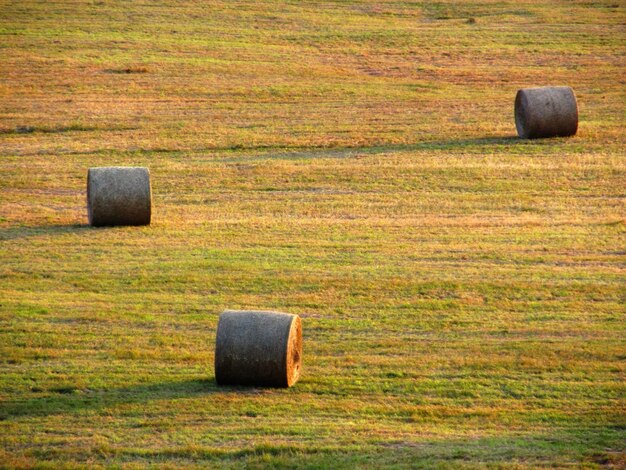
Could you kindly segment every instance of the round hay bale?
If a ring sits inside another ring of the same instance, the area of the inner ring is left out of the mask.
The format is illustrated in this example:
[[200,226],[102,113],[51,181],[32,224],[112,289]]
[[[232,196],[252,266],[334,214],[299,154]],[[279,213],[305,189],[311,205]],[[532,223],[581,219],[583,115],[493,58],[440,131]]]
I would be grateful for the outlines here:
[[515,100],[515,121],[518,134],[520,138],[530,139],[560,136],[570,136],[576,134],[578,125],[578,109],[575,94],[571,87],[562,86],[558,87],[545,87],[520,89],[517,93]]
[[217,331],[215,355],[215,372],[217,385],[239,385],[281,387],[289,387],[297,382],[300,376],[302,357],[302,329],[300,316],[283,313],[262,311],[226,311],[220,315]]
[[140,167],[98,167],[88,169],[87,188],[88,218],[90,226],[143,225],[150,225],[151,215],[151,190],[149,169]]

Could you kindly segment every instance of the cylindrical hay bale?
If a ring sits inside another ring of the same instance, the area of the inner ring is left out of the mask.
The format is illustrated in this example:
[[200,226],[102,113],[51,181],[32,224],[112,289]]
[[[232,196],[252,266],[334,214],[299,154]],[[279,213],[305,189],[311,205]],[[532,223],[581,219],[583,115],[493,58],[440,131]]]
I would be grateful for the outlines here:
[[88,217],[90,226],[143,225],[150,225],[151,215],[151,190],[149,169],[140,167],[98,167],[88,169],[87,188]]
[[221,314],[218,323],[215,354],[215,372],[217,385],[237,385],[283,387],[289,387],[297,382],[300,376],[302,359],[302,329],[300,316],[283,313],[262,311],[227,311]]
[[515,101],[515,121],[518,134],[520,138],[530,139],[560,136],[570,136],[576,134],[578,126],[578,109],[575,94],[571,87],[562,86],[558,87],[545,87],[520,89],[517,93]]

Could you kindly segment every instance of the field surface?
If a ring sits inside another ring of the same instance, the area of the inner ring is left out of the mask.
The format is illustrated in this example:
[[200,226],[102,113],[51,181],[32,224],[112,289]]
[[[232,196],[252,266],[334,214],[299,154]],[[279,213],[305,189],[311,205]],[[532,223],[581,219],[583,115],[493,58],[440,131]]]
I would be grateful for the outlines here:
[[[626,165],[626,8],[620,0],[376,1],[0,1],[0,468],[190,467],[278,468],[625,467],[626,406],[625,397]],[[304,330],[304,373],[292,389],[217,388],[214,381],[213,354],[218,313],[225,309],[272,309],[301,314]],[[150,227],[88,228],[85,196],[87,168],[113,165],[150,167],[154,210]],[[572,85],[579,100],[580,124],[576,137],[524,142],[516,137],[513,116],[514,93],[523,86]]]

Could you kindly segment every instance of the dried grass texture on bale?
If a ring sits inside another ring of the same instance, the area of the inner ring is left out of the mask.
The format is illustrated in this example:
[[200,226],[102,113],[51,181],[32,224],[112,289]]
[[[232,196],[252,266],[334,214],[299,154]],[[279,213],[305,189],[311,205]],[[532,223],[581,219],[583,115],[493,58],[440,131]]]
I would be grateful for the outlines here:
[[515,122],[519,138],[529,139],[562,136],[570,136],[576,134],[578,126],[578,110],[576,98],[572,88],[565,86],[545,87],[520,89],[517,93],[515,100]]
[[215,357],[215,372],[218,385],[238,385],[280,387],[289,387],[296,383],[300,376],[302,364],[302,329],[300,316],[278,312],[258,311],[231,311],[227,310],[220,315],[217,331]]
[[89,225],[94,226],[141,225],[150,225],[151,217],[151,190],[149,169],[141,167],[97,167],[88,169],[87,186],[87,200]]

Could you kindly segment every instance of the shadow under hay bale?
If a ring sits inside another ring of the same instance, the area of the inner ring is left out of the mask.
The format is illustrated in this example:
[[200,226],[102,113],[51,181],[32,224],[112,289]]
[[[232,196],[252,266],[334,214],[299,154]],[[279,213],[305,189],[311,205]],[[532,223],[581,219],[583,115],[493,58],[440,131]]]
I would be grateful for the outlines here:
[[88,169],[87,193],[88,215],[90,226],[147,225],[151,223],[151,190],[149,169],[140,167],[101,167]]
[[61,235],[79,234],[81,232],[89,229],[89,225],[77,224],[53,225],[45,224],[37,226],[29,226],[25,225],[6,227],[0,227],[0,241],[5,241],[12,240],[35,237],[47,237]]
[[300,316],[283,313],[262,311],[225,311],[220,316],[217,331],[215,358],[215,371],[217,385],[237,385],[283,387],[289,387],[297,382],[301,374],[302,351],[302,329]]
[[520,138],[529,139],[562,136],[570,136],[576,134],[578,126],[578,109],[575,95],[572,87],[561,86],[557,87],[545,87],[520,89],[517,93],[515,101],[515,121],[518,134]]

